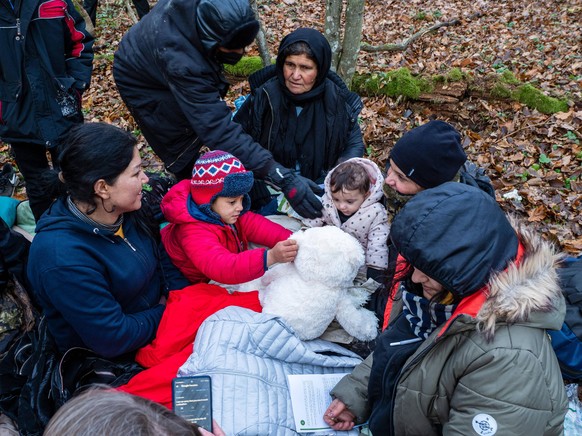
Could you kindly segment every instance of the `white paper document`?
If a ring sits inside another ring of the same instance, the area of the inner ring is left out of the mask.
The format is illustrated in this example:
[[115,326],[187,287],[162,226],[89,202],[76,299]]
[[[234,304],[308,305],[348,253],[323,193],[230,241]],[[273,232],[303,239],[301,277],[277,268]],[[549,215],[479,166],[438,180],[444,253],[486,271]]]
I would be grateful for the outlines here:
[[335,374],[320,374],[288,375],[288,382],[296,430],[299,433],[311,433],[321,435],[358,435],[359,431],[355,429],[349,432],[337,432],[333,430],[327,425],[323,419],[324,414],[332,400],[329,394],[330,390],[347,374],[343,373]]

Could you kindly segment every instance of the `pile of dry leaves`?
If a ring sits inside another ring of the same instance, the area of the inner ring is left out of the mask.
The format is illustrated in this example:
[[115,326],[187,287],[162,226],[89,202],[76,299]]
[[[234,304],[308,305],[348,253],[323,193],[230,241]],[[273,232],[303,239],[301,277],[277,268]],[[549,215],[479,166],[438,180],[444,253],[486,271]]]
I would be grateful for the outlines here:
[[[361,121],[369,156],[380,164],[384,163],[394,142],[407,130],[432,118],[440,118],[450,122],[462,132],[465,149],[471,160],[486,169],[497,190],[497,199],[504,209],[525,217],[570,254],[577,255],[582,252],[582,49],[580,25],[582,6],[578,0],[548,0],[541,2],[438,0],[367,0],[364,17],[363,42],[373,45],[402,42],[416,32],[439,21],[459,20],[459,25],[445,27],[416,41],[404,52],[361,53],[358,62],[358,73],[372,73],[406,67],[416,74],[430,75],[443,74],[456,66],[475,84],[490,75],[510,71],[522,82],[529,82],[548,94],[568,101],[569,111],[547,116],[515,102],[495,100],[486,95],[466,93],[454,107],[418,101],[408,101],[383,97],[365,97]],[[123,0],[100,1],[94,76],[91,90],[83,97],[87,120],[111,122],[139,133],[116,91],[111,71],[112,56],[123,33],[132,23],[123,9]],[[313,27],[322,30],[326,2],[321,0],[258,0],[259,12],[264,23],[272,54],[283,35],[298,27]],[[161,164],[141,139],[145,160],[149,167],[161,168]],[[247,82],[234,83],[229,96],[230,101],[248,90]],[[251,48],[251,54],[256,54],[256,48]]]

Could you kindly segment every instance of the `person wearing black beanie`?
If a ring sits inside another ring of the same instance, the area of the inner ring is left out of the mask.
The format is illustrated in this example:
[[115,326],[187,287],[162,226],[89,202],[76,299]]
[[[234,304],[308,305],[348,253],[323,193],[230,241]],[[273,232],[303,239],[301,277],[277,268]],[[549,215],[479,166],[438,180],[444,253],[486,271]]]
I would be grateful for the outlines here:
[[[395,144],[390,154],[386,167],[386,173],[384,189],[385,206],[390,223],[409,200],[422,191],[439,186],[446,182],[453,181],[479,188],[495,199],[494,189],[489,178],[485,175],[484,170],[467,161],[467,157],[462,147],[460,134],[452,125],[440,120],[432,120],[405,133]],[[388,295],[385,289],[381,292],[376,292],[367,306],[373,308],[379,317],[383,314]],[[393,247],[389,247],[389,266],[386,275],[390,279],[394,274],[394,269],[396,262],[396,251]]]
[[[431,188],[452,180],[465,162],[467,157],[461,145],[460,135],[454,127],[447,123],[439,120],[433,120],[404,134],[396,143],[390,154],[389,166],[416,184],[421,189]],[[388,176],[386,180],[387,185],[391,185],[392,179]],[[398,191],[402,194],[412,194],[415,192],[404,192]]]

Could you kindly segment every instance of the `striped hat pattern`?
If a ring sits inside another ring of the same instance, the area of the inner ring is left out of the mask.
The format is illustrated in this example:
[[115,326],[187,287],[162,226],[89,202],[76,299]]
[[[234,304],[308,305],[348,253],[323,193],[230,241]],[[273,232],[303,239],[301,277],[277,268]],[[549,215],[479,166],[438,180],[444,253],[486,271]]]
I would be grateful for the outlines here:
[[246,194],[250,191],[254,180],[252,172],[246,170],[242,163],[235,157],[229,153],[219,150],[215,150],[206,153],[199,158],[194,165],[192,173],[190,193],[195,203],[199,205],[211,203],[219,196],[228,197],[236,197]]

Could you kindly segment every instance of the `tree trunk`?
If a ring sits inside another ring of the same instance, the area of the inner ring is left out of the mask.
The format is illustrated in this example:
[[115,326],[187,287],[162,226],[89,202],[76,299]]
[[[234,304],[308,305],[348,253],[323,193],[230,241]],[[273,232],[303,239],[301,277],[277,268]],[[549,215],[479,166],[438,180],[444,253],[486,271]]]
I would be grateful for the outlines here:
[[266,40],[264,26],[263,22],[260,18],[258,11],[257,2],[256,0],[250,0],[249,2],[255,14],[256,18],[259,22],[260,27],[257,35],[256,40],[258,46],[259,54],[263,64],[263,66],[267,66],[271,64],[271,56],[268,44]]
[[132,2],[129,0],[125,0],[124,3],[126,11],[129,17],[133,22],[135,24],[139,21],[138,17],[132,8]]
[[342,45],[341,55],[337,67],[337,71],[339,75],[344,81],[349,88],[356,69],[356,64],[360,49],[360,45],[362,34],[365,0],[348,0],[347,4],[344,35]]
[[94,27],[89,16],[83,6],[83,1],[81,0],[73,0],[73,6],[74,4],[76,10],[83,18],[85,22],[87,32],[91,34],[92,35],[96,34],[95,33]]
[[342,49],[341,38],[341,21],[343,6],[342,0],[326,0],[326,6],[325,21],[324,34],[330,44],[332,53],[332,70],[336,72]]

